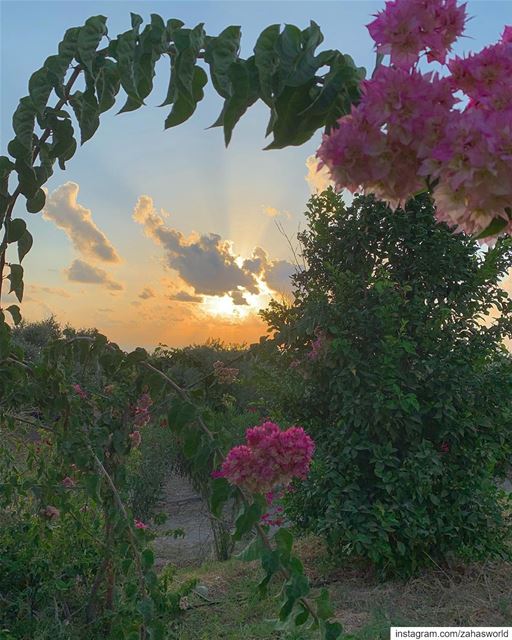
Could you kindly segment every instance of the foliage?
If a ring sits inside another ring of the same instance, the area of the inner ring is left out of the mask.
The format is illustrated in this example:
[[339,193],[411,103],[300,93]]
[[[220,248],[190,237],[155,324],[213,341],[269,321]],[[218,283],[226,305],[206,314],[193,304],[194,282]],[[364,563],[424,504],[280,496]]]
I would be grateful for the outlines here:
[[[227,503],[239,508],[232,539],[241,540],[255,528],[260,542],[251,544],[250,557],[261,557],[266,573],[262,589],[278,574],[284,580],[280,625],[294,627],[296,620],[320,630],[324,639],[338,636],[341,628],[324,602],[308,601],[310,586],[300,562],[292,553],[292,535],[283,528],[270,538],[268,526],[260,524],[266,502],[261,495],[247,495],[222,479],[212,480],[211,473],[224,458],[223,444],[233,442],[233,431],[215,414],[201,390],[189,394],[166,373],[155,367],[154,361],[142,348],[126,354],[100,334],[59,339],[45,347],[33,365],[23,361],[21,349],[17,346],[2,364],[6,372],[19,383],[6,387],[0,406],[0,427],[8,434],[17,433],[19,423],[26,425],[36,441],[44,433],[44,438],[27,457],[28,468],[13,468],[2,483],[3,509],[8,515],[18,503],[30,511],[28,516],[21,512],[14,524],[18,529],[34,519],[36,529],[46,526],[61,531],[71,549],[75,538],[66,535],[68,518],[80,520],[76,532],[87,556],[93,558],[80,575],[88,604],[73,608],[77,597],[73,589],[64,594],[58,624],[66,626],[72,617],[74,638],[86,629],[102,637],[163,638],[180,612],[179,604],[185,588],[174,589],[166,576],[157,577],[153,569],[152,532],[128,506],[128,500],[136,495],[157,487],[145,485],[137,460],[141,443],[156,428],[169,427],[173,438],[162,438],[162,443],[177,443],[189,477],[203,479],[213,519],[219,520]],[[61,563],[55,563],[55,576],[47,581],[34,563],[36,589],[50,589],[62,577]],[[24,602],[30,597],[13,584],[14,592],[5,594],[9,601]],[[84,506],[97,524],[90,532],[79,516]],[[44,544],[32,536],[33,552],[48,562]],[[15,566],[28,562],[21,549],[21,558],[13,554]],[[58,536],[49,541],[53,553],[59,553]],[[164,462],[165,452],[153,458]],[[6,449],[0,459],[13,455]],[[241,417],[237,429],[248,419]],[[232,406],[224,414],[225,419],[233,410]],[[47,610],[38,614],[48,618]],[[57,633],[54,625],[49,635]]]
[[[5,311],[16,326],[22,321],[18,304],[0,309],[0,427],[11,433],[20,421],[48,435],[47,450],[37,449],[26,458],[30,473],[10,471],[2,485],[4,511],[9,515],[19,503],[27,510],[2,541],[10,549],[21,525],[39,552],[51,538],[52,553],[62,548],[65,563],[70,543],[66,530],[80,494],[101,524],[81,572],[88,581],[88,606],[65,615],[81,617],[84,633],[98,632],[100,637],[163,638],[176,614],[182,591],[170,592],[168,578],[155,576],[149,533],[125,505],[129,459],[144,437],[140,430],[149,420],[149,406],[158,419],[165,415],[192,474],[203,475],[218,467],[225,454],[220,445],[227,437],[224,427],[212,432],[213,404],[203,388],[186,390],[160,369],[142,348],[127,355],[95,330],[88,335],[67,334],[43,349],[44,330],[27,362],[21,340],[12,342]],[[154,13],[146,26],[140,16],[131,13],[131,28],[114,39],[108,36],[105,16],[89,17],[84,26],[68,29],[57,50],[29,79],[28,95],[22,98],[13,116],[14,137],[0,161],[0,297],[4,281],[20,303],[24,293],[23,260],[34,242],[24,219],[12,217],[19,195],[25,196],[27,213],[39,213],[46,203],[43,187],[52,174],[55,160],[63,170],[76,151],[75,125],[79,128],[82,145],[96,133],[102,113],[112,108],[121,89],[127,98],[119,113],[137,110],[152,92],[156,61],[166,55],[172,72],[164,104],[172,106],[164,128],[174,127],[191,117],[203,95],[209,72],[213,87],[225,102],[215,126],[222,126],[227,145],[238,120],[259,98],[271,109],[267,135],[274,136],[267,149],[302,144],[323,126],[328,133],[359,99],[359,85],[365,73],[347,56],[332,50],[315,53],[323,38],[315,22],[303,31],[291,25],[273,25],[262,31],[248,60],[239,57],[240,28],[228,27],[218,37],[207,36],[201,24],[190,30],[179,20],[164,20]],[[448,375],[468,383],[468,409],[459,425],[448,405],[438,402],[435,410],[447,415],[447,427],[458,425],[446,454],[456,472],[443,491],[453,490],[457,507],[468,506],[468,491],[474,488],[477,499],[476,516],[456,522],[446,536],[457,536],[471,548],[476,527],[490,533],[483,514],[497,515],[489,482],[499,458],[496,438],[506,421],[496,399],[508,390],[494,343],[509,330],[502,321],[476,339],[477,314],[489,308],[469,293],[463,301],[471,311],[459,328],[460,344],[444,346]],[[413,284],[396,287],[380,270],[371,291],[383,305],[370,320],[364,316],[363,328],[401,327],[399,332],[385,331],[379,348],[387,357],[380,374],[390,374],[388,393],[377,402],[396,450],[388,443],[376,448],[346,445],[358,485],[358,458],[364,458],[363,473],[399,492],[408,484],[395,481],[396,460],[410,449],[432,462],[437,435],[415,449],[410,439],[398,440],[396,434],[403,436],[405,415],[413,426],[421,423],[415,388],[403,394],[396,365],[408,362],[423,328],[398,322],[390,306],[406,302]],[[284,528],[269,539],[269,528],[260,523],[265,503],[261,494],[248,495],[219,477],[208,486],[212,517],[218,517],[225,503],[237,499],[240,506],[233,537],[238,540],[255,528],[258,535],[243,556],[261,558],[266,578],[259,584],[263,591],[275,575],[284,580],[279,618],[281,629],[319,629],[324,640],[338,638],[342,627],[335,621],[326,590],[310,599],[311,588],[299,558],[292,553],[293,536]],[[490,299],[500,310],[509,312],[495,285],[507,259],[498,249],[489,260],[475,257],[458,279],[469,275],[490,285]],[[317,358],[332,339],[335,357],[346,358],[347,345],[335,319],[317,332],[311,353]],[[380,503],[375,503],[381,538],[396,526]],[[419,471],[417,466],[406,477],[421,477],[420,488],[430,487],[443,473]],[[485,455],[472,486],[465,482],[462,465],[474,469],[477,454]],[[233,381],[234,374],[224,362],[217,370],[217,385]],[[57,586],[69,573],[56,561],[50,584]],[[32,563],[20,550],[7,572]],[[478,401],[489,406],[498,426],[483,420]],[[37,589],[43,577],[36,552],[32,562]],[[327,314],[325,295],[314,303],[318,312]],[[439,325],[450,325],[447,293],[444,313]],[[461,363],[472,369],[472,379],[458,373]],[[393,537],[391,557],[403,550]],[[280,322],[278,304],[267,316]],[[417,385],[431,374],[420,367]],[[25,604],[34,595],[18,587]],[[463,349],[469,345],[467,353],[479,355],[477,367]],[[344,373],[359,380],[357,366]],[[461,403],[460,390],[446,401]],[[443,376],[439,392],[452,388]],[[296,408],[307,406],[307,392]],[[376,547],[384,558],[388,547]],[[301,334],[311,336],[316,324]],[[221,399],[228,411],[234,404]],[[80,77],[84,90],[74,87]],[[14,613],[8,624],[18,624]],[[344,393],[337,387],[334,400]],[[364,548],[368,539],[356,541]],[[53,93],[58,101],[49,106]]]
[[[295,303],[288,308],[275,302],[263,315],[275,332],[273,361],[278,366],[268,393],[280,395],[281,411],[291,421],[299,421],[314,438],[318,449],[309,479],[297,484],[289,509],[298,524],[326,536],[333,551],[369,559],[383,572],[410,572],[431,560],[443,563],[454,554],[472,558],[504,552],[504,521],[495,476],[505,469],[510,458],[512,362],[502,342],[512,336],[512,300],[499,284],[512,264],[511,240],[501,241],[492,249],[482,253],[474,242],[434,222],[432,203],[427,195],[416,198],[392,215],[386,205],[370,196],[358,196],[349,207],[331,189],[311,199],[308,206],[308,229],[300,235],[307,268],[295,277]],[[295,372],[283,386],[284,371]]]
[[163,424],[154,421],[144,429],[140,447],[132,452],[127,467],[127,484],[126,493],[128,497],[127,501],[135,518],[147,523],[155,514],[155,508],[162,495],[162,487],[174,462],[174,454],[173,450],[174,440],[170,431],[165,423]]

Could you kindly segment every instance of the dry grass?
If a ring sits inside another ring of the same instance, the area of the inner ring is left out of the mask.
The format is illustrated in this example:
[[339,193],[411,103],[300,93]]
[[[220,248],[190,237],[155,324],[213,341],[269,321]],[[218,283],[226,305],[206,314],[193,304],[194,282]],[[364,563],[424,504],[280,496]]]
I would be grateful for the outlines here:
[[[314,586],[328,586],[338,619],[342,621],[346,631],[366,640],[389,637],[389,625],[431,626],[496,626],[512,624],[512,564],[501,561],[460,565],[447,569],[426,570],[417,577],[406,581],[394,580],[380,583],[367,569],[355,567],[335,567],[328,559],[320,542],[312,537],[299,543],[298,549]],[[241,563],[235,559],[225,563],[211,563],[191,572],[177,574],[184,579],[193,575],[208,588],[208,598],[217,604],[197,608],[185,615],[181,636],[184,640],[193,637],[200,627],[208,631],[207,637],[212,640],[236,638],[242,627],[248,629],[246,637],[261,640],[279,637],[265,619],[275,616],[278,606],[273,598],[258,602],[254,594],[254,587],[262,575],[257,563]]]

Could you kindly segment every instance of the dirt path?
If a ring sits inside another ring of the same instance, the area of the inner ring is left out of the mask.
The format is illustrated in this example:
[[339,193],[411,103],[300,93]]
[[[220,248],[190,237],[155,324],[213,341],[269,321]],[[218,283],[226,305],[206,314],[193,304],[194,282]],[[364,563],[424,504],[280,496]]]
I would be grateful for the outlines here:
[[[185,478],[171,474],[163,487],[163,498],[157,506],[157,511],[167,514],[167,523],[155,527],[157,531],[161,533],[154,541],[155,560],[155,567],[159,569],[168,564],[183,566],[198,565],[211,556],[213,551],[213,536],[209,521],[207,507],[200,496],[196,493],[189,481]],[[185,533],[185,537],[177,538],[164,535],[167,529],[182,529]]]

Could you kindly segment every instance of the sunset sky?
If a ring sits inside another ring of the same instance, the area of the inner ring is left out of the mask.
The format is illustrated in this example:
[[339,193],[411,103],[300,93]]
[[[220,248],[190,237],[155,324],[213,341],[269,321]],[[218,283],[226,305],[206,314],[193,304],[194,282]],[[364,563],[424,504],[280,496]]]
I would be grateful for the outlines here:
[[[267,304],[272,295],[290,295],[289,276],[295,269],[292,251],[278,224],[293,242],[297,230],[305,225],[303,212],[309,195],[325,178],[315,174],[312,159],[321,135],[301,147],[275,151],[262,151],[268,110],[261,105],[253,106],[236,127],[230,147],[225,150],[221,129],[207,129],[220,113],[221,99],[208,89],[194,116],[185,124],[164,132],[163,124],[170,107],[156,108],[166,95],[169,63],[163,59],[158,65],[154,89],[143,109],[116,117],[115,108],[102,116],[100,128],[68,164],[65,172],[56,169],[48,184],[48,201],[42,214],[27,215],[21,202],[15,217],[25,217],[36,242],[25,260],[26,297],[21,310],[29,321],[55,315],[60,321],[78,327],[96,327],[126,349],[139,345],[151,348],[161,343],[180,347],[215,337],[230,342],[253,342],[266,331],[256,311]],[[209,1],[165,2],[0,0],[0,153],[4,154],[12,135],[11,116],[20,97],[26,94],[29,76],[54,52],[66,28],[81,25],[90,15],[107,15],[110,36],[129,29],[131,11],[140,13],[146,21],[151,13],[183,20],[189,28],[204,21],[207,34],[215,35],[230,24],[242,25],[242,56],[249,56],[259,33],[271,23],[292,23],[304,29],[312,18],[319,24],[326,39],[320,48],[336,48],[351,55],[358,65],[373,68],[374,54],[365,25],[384,3],[360,1]],[[468,1],[468,12],[473,18],[455,52],[474,51],[498,39],[505,23],[512,24],[512,1]]]

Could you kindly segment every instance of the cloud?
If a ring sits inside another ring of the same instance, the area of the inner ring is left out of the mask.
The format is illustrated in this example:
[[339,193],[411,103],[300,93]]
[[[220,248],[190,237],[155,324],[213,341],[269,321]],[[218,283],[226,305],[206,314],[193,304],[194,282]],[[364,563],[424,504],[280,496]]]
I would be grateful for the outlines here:
[[145,234],[163,247],[166,253],[167,265],[178,273],[182,280],[199,294],[221,296],[228,292],[242,288],[252,293],[258,293],[257,281],[254,274],[238,265],[229,242],[222,240],[220,235],[212,233],[185,238],[182,233],[165,225],[162,214],[157,213],[150,196],[141,196],[137,201],[133,214],[133,219],[144,227]]
[[199,303],[203,301],[202,296],[193,295],[188,293],[184,291],[180,291],[168,297],[171,300],[183,302]]
[[281,211],[278,209],[272,206],[263,206],[263,210],[266,215],[271,218],[276,218],[280,216],[286,217],[287,219],[291,219],[292,215],[289,211]]
[[244,268],[254,273],[260,278],[265,281],[268,287],[274,291],[280,293],[290,293],[292,289],[292,283],[290,277],[297,272],[297,267],[293,264],[285,260],[271,260],[265,250],[260,247],[256,247],[251,258],[245,260],[243,264]]
[[323,191],[330,186],[333,186],[333,182],[330,180],[329,173],[326,167],[318,170],[318,160],[313,154],[306,159],[306,165],[308,172],[305,178],[309,186],[311,193],[318,193]]
[[248,303],[246,299],[241,291],[236,290],[229,293],[230,296],[233,301],[234,305],[240,306],[241,305],[248,305]]
[[297,272],[296,266],[285,260],[277,260],[279,261],[270,262],[265,271],[265,279],[269,288],[278,293],[287,293],[292,291],[292,285],[291,276]]
[[26,289],[34,293],[38,294],[40,293],[44,293],[49,295],[53,295],[68,299],[72,297],[70,293],[65,290],[61,288],[50,287],[33,284],[29,284]]
[[90,210],[77,203],[77,198],[79,190],[79,185],[73,182],[67,182],[56,189],[48,195],[43,213],[43,218],[55,223],[57,227],[63,230],[72,242],[76,249],[85,257],[108,263],[120,263],[120,258],[114,247],[103,232],[99,229],[94,221]]
[[149,287],[145,287],[142,292],[137,296],[143,300],[155,297],[155,293],[154,290]]
[[124,288],[122,284],[111,279],[107,272],[102,269],[93,266],[79,259],[75,259],[69,268],[65,272],[68,279],[73,282],[77,282],[89,284],[101,284],[111,291],[118,291]]

